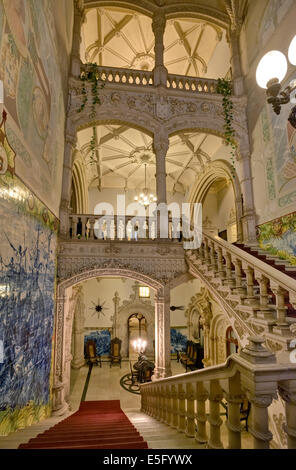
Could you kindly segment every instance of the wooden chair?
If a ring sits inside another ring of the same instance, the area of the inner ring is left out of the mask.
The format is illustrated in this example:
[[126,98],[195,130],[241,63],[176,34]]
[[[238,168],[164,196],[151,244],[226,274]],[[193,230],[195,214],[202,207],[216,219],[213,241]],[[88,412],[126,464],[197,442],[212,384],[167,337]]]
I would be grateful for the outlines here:
[[119,364],[121,369],[121,347],[122,341],[118,338],[114,338],[111,340],[110,351],[110,369],[113,364]]
[[131,378],[133,386],[136,382],[140,381],[139,380],[139,370],[135,370],[133,367],[132,363],[130,360],[130,364]]
[[86,357],[87,363],[88,365],[93,364],[98,365],[99,363],[101,368],[102,367],[101,362],[101,356],[96,354],[96,342],[93,340],[88,340],[85,347],[86,351]]

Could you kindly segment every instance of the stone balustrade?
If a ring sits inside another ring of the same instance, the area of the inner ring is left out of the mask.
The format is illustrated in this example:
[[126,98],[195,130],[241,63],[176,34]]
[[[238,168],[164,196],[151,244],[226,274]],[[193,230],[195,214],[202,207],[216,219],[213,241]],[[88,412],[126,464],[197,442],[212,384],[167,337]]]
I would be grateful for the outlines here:
[[189,437],[194,436],[197,442],[204,444],[209,448],[216,449],[224,448],[221,438],[221,427],[223,423],[221,416],[221,399],[227,400],[227,413],[226,424],[228,436],[228,449],[240,449],[242,445],[242,428],[240,420],[240,407],[243,400],[248,400],[250,404],[249,431],[253,438],[253,449],[268,449],[273,436],[269,429],[268,408],[279,392],[286,405],[286,421],[288,425],[284,427],[288,441],[288,448],[296,449],[296,423],[290,412],[296,412],[296,382],[295,378],[296,364],[286,365],[276,363],[275,355],[263,347],[263,338],[249,337],[249,343],[240,353],[230,356],[225,364],[208,368],[194,372],[154,381],[141,385],[141,410],[150,416],[161,421],[185,434]]
[[[69,225],[70,229],[68,235],[68,239],[87,240],[115,240],[120,241],[124,240],[129,241],[142,240],[146,239],[155,240],[159,238],[160,232],[157,236],[157,217],[147,217],[131,215],[122,216],[114,215],[73,214],[69,216]],[[168,221],[167,236],[161,238],[172,239],[178,239],[180,235],[178,228],[179,224],[179,219],[174,220],[170,218]]]
[[[97,78],[103,82],[110,83],[115,83],[135,85],[146,86],[150,86],[154,84],[153,79],[153,72],[142,70],[128,69],[111,67],[97,66]],[[84,72],[87,68],[87,66],[83,66],[81,71]]]
[[205,93],[212,94],[217,93],[217,80],[211,79],[207,79],[195,77],[190,77],[178,75],[169,74],[167,81],[167,88],[177,90],[189,91],[197,93]]
[[[98,79],[105,83],[145,86],[154,86],[154,76],[153,71],[120,68],[101,66],[97,66],[96,70]],[[191,77],[173,74],[168,74],[167,79],[167,88],[169,89],[199,93],[216,94],[217,86],[217,80],[197,77]],[[87,70],[88,65],[84,65],[80,68],[82,73]]]
[[277,358],[281,357],[281,361],[289,361],[289,357],[293,349],[294,331],[296,320],[296,286],[295,279],[269,265],[237,247],[219,238],[204,233],[202,243],[199,249],[194,251],[186,251],[186,257],[189,267],[189,272],[194,276],[202,280],[213,296],[224,308],[241,344],[245,346],[248,335],[258,334],[266,340],[267,348],[276,353]]

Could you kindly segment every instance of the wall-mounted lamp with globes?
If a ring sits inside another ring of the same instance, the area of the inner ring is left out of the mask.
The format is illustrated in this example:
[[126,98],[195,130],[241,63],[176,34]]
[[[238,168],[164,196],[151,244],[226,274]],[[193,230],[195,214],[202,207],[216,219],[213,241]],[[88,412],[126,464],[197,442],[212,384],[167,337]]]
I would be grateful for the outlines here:
[[[282,105],[291,102],[292,94],[296,89],[296,80],[293,80],[283,91],[281,83],[286,76],[288,69],[288,63],[285,55],[279,51],[274,50],[265,54],[259,63],[257,68],[256,75],[257,84],[262,88],[267,89],[267,102],[271,104],[276,114],[280,114]],[[288,55],[289,60],[292,65],[296,65],[296,35],[292,41],[289,48]],[[288,120],[295,129],[296,127],[296,105],[292,110]]]

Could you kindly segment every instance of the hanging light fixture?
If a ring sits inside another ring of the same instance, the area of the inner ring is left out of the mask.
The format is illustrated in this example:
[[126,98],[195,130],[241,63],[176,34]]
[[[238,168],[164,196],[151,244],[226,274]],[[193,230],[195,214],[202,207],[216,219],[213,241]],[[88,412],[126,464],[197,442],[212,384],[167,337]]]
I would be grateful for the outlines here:
[[134,200],[145,207],[149,206],[152,203],[157,201],[157,198],[151,193],[149,194],[147,186],[147,165],[145,162],[145,186],[143,192],[142,192],[137,196],[135,196]]

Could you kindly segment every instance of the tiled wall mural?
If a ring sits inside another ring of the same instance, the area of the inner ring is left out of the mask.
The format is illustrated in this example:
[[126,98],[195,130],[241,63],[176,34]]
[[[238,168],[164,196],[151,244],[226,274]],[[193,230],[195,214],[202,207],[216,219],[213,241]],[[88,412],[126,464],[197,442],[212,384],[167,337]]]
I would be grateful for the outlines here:
[[261,247],[274,255],[278,256],[282,259],[288,260],[292,265],[296,265],[296,212],[291,214],[259,226],[258,229],[258,239]]
[[97,355],[105,356],[110,354],[111,335],[109,330],[97,330],[99,331],[95,331],[91,332],[84,337],[84,344],[86,345],[87,341],[90,340],[94,340],[96,344],[96,351]]
[[173,328],[171,328],[171,353],[173,354],[178,352],[176,351],[186,351],[186,346],[188,339],[186,335],[182,334],[180,330]]
[[[17,174],[27,183],[57,216],[58,212],[61,184],[61,178],[64,144],[64,129],[65,109],[62,79],[66,84],[65,65],[68,60],[61,61],[59,57],[61,47],[57,42],[58,35],[55,29],[54,11],[55,3],[49,0],[0,0],[0,78],[4,83],[5,94],[4,98],[5,106],[9,114],[7,133],[11,144],[17,153]],[[68,23],[70,21],[72,4],[68,1],[69,11]],[[60,38],[60,44],[64,43],[64,38]]]
[[50,410],[50,376],[52,341],[54,314],[54,299],[56,263],[56,245],[58,224],[56,219],[49,211],[19,179],[14,173],[14,153],[9,145],[2,126],[0,130],[0,206],[1,220],[0,243],[0,339],[3,345],[3,356],[0,365],[0,435],[5,435],[17,429],[47,416]]

